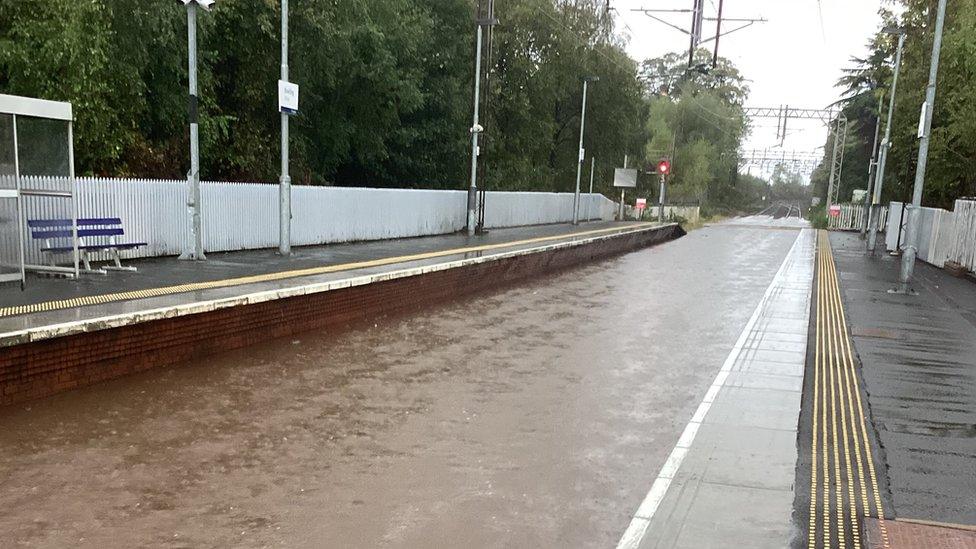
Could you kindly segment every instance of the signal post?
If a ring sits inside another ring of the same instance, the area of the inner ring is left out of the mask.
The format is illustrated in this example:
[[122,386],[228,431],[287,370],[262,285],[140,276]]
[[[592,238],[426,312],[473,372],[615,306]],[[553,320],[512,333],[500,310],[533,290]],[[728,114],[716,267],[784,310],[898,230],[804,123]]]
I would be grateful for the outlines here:
[[671,164],[669,159],[666,158],[659,161],[657,165],[657,171],[660,176],[659,205],[659,214],[658,219],[659,223],[663,223],[664,215],[664,210],[666,187],[666,177],[670,174]]

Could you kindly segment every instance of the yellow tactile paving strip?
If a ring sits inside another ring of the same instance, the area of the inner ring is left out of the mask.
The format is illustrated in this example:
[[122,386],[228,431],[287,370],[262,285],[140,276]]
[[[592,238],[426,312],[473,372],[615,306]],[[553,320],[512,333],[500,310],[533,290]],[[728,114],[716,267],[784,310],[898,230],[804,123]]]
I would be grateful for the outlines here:
[[812,445],[808,542],[808,548],[825,547],[862,548],[860,518],[867,516],[877,517],[883,547],[889,547],[885,519],[862,399],[832,252],[827,232],[819,230],[817,261],[818,280],[814,376],[811,431]]
[[149,298],[196,291],[230,287],[317,275],[417,261],[461,254],[481,252],[513,247],[584,237],[603,235],[616,232],[623,233],[638,231],[656,225],[652,223],[642,223],[627,226],[599,229],[499,243],[465,247],[341,264],[293,270],[212,281],[199,282],[122,292],[42,302],[25,305],[0,307],[0,318],[26,314],[59,310],[131,300]]

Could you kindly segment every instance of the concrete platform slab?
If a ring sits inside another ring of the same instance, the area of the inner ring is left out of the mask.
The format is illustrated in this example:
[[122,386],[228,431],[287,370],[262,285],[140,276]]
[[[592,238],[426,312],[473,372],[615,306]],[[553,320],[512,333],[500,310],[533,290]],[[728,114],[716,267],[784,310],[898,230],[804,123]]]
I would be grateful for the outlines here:
[[730,372],[725,382],[725,387],[737,387],[761,389],[769,389],[781,391],[785,391],[802,392],[802,376],[798,376],[749,372]]
[[805,348],[809,322],[782,313],[808,311],[813,279],[814,234],[805,230],[797,235],[794,245],[713,382],[618,544],[618,549],[688,547],[785,547],[795,533],[791,521],[796,455],[796,437],[800,406],[804,356],[794,350],[771,350],[763,346]]
[[689,453],[683,465],[686,472],[701,472],[703,482],[714,484],[790,491],[792,487],[792,476],[795,466],[795,459],[781,449],[795,443],[795,432],[791,430],[770,429],[759,427],[711,423],[705,422],[699,430],[696,439],[696,451]]
[[800,395],[797,391],[725,386],[713,404],[705,422],[726,425],[754,427],[795,431],[800,405]]
[[[673,498],[667,500],[666,512],[661,514],[660,527],[655,527],[642,545],[642,549],[725,549],[731,547],[746,547],[758,549],[782,549],[784,537],[788,536],[790,515],[791,492],[787,490],[773,490],[711,483],[693,480],[682,485]],[[730,509],[749,509],[746,513],[730,512]]]

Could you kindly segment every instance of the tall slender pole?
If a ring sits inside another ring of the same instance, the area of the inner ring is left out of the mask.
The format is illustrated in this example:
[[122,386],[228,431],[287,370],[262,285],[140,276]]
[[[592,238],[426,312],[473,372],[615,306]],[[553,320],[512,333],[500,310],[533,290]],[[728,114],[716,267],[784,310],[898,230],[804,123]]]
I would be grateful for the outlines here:
[[664,211],[666,186],[665,182],[666,176],[663,172],[660,176],[659,205],[659,209],[658,222],[663,224],[664,216]]
[[583,91],[579,140],[579,144],[577,170],[573,212],[573,225],[577,225],[579,221],[580,182],[581,178],[581,172],[584,160],[583,138],[584,134],[588,83],[588,79],[584,78],[583,85]]
[[724,0],[719,0],[717,10],[716,27],[716,31],[712,66],[714,69],[717,65],[719,46],[721,35],[721,29],[723,10]]
[[477,161],[479,153],[479,134],[481,130],[479,124],[481,65],[481,55],[483,35],[483,29],[480,20],[477,24],[476,41],[473,121],[471,129],[472,145],[471,153],[470,184],[468,191],[467,218],[467,233],[469,237],[475,234],[476,223],[477,189]]
[[886,164],[887,154],[891,147],[891,130],[893,119],[893,114],[902,53],[905,40],[905,32],[900,32],[896,54],[895,63],[884,137],[881,143],[878,164],[876,172],[876,181],[871,206],[872,211],[871,224],[867,246],[869,252],[873,254],[875,250],[880,214],[880,209]]
[[[22,227],[26,226],[24,206],[24,198],[21,193],[22,189],[22,183],[20,171],[18,129],[17,125],[18,115],[11,115],[13,145],[12,150],[13,154],[16,197],[18,227]],[[25,265],[26,261],[25,254],[24,237],[22,233],[18,238],[19,248],[18,252],[20,272],[20,285],[22,291],[26,286],[26,272]],[[71,154],[70,159],[73,159],[73,148]],[[71,122],[69,122],[69,129],[71,126]]]
[[[618,221],[624,221],[625,192],[625,188],[622,187],[621,190],[619,207],[618,214]],[[629,157],[626,153],[624,156],[623,168],[627,169]]]
[[910,293],[909,285],[913,276],[914,266],[917,255],[919,225],[921,214],[921,204],[924,186],[928,152],[936,93],[937,80],[947,0],[939,0],[937,17],[935,26],[928,84],[926,94],[922,135],[920,141],[913,196],[912,206],[909,212],[908,225],[906,232],[906,246],[902,258],[899,293]]
[[860,226],[860,234],[861,238],[865,238],[870,217],[870,210],[869,206],[872,194],[873,183],[875,182],[878,152],[878,141],[880,130],[880,115],[883,104],[883,98],[879,98],[878,113],[874,135],[874,139],[872,147],[872,156],[869,163],[867,187],[864,199],[864,206],[862,209],[862,218]]
[[594,179],[595,161],[595,157],[591,157],[591,165],[589,187],[589,191],[587,200],[586,217],[586,221],[591,221],[591,214],[592,216],[591,208],[593,200],[593,189]]
[[189,210],[191,235],[190,242],[185,242],[180,259],[191,260],[205,260],[202,237],[201,202],[199,175],[199,141],[197,63],[197,41],[196,30],[197,8],[196,2],[187,3],[188,26],[188,65],[189,87],[189,119],[191,167],[188,176],[188,184],[189,188],[187,205]]
[[[291,252],[290,232],[291,224],[291,179],[289,173],[289,116],[283,109],[280,114],[281,124],[281,171],[279,191],[279,254],[288,256]],[[281,1],[281,80],[288,83],[288,0]]]
[[79,192],[78,183],[75,174],[73,142],[73,121],[68,121],[68,150],[69,172],[70,181],[72,196],[72,216],[73,218],[72,227],[73,258],[74,274],[76,278],[80,275],[79,262],[79,245],[78,228],[79,206]]

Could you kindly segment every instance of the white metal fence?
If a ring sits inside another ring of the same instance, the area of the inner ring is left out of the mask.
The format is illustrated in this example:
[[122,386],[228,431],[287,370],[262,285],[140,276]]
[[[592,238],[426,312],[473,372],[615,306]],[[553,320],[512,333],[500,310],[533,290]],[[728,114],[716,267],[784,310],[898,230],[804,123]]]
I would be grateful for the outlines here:
[[[922,207],[918,239],[918,258],[939,267],[943,267],[946,261],[956,261],[970,271],[976,270],[976,200],[956,200],[953,211]],[[909,217],[907,211],[902,215],[903,203],[892,202],[890,208],[891,214],[887,225],[886,244],[889,251],[904,248],[904,225]]]
[[[295,246],[444,234],[462,230],[465,224],[466,191],[292,186],[292,242]],[[128,242],[147,242],[148,246],[125,253],[129,257],[148,257],[180,254],[188,231],[187,186],[184,180],[78,178],[78,217],[121,217]],[[247,183],[202,182],[203,233],[205,251],[214,252],[277,247],[278,243],[278,186],[273,184]],[[494,228],[572,221],[573,195],[569,193],[488,192],[485,225]],[[583,194],[580,214],[582,218],[613,219],[615,204],[599,194]],[[26,219],[69,218],[67,210],[54,212],[39,206],[25,212]],[[29,246],[28,255],[39,256],[37,244]]]
[[976,271],[976,200],[957,200],[954,204],[952,233],[947,238],[948,260],[954,261],[964,266],[971,271]]
[[[828,228],[834,230],[860,230],[864,221],[864,214],[866,206],[861,204],[846,203],[848,204],[840,204],[841,209],[840,215],[836,217],[828,215]],[[881,207],[878,227],[882,228],[886,226],[888,213],[888,207]]]

